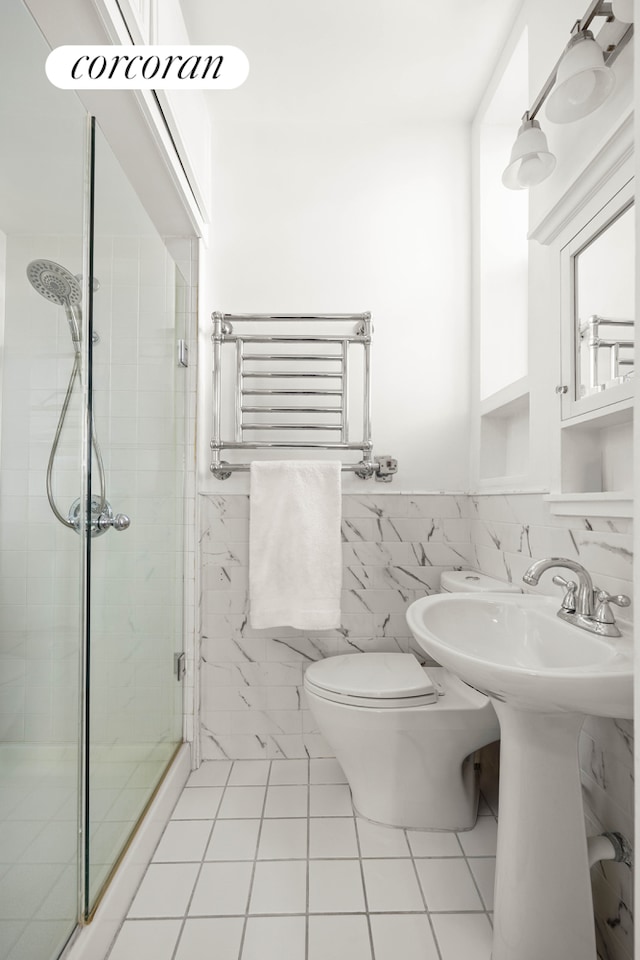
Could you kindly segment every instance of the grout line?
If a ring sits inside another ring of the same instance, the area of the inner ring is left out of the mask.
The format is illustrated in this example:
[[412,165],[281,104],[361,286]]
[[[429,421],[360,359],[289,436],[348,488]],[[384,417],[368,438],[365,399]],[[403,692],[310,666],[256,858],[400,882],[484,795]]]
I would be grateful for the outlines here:
[[[489,911],[486,903],[482,894],[478,883],[469,862],[469,859],[465,853],[463,859],[471,876],[474,886],[478,894],[479,898],[484,910],[484,913],[488,915]],[[486,859],[496,859],[494,858],[486,857]]]
[[273,760],[268,760],[269,765],[267,773],[267,778],[264,785],[265,789],[255,849],[246,903],[243,925],[238,954],[238,960],[241,960],[244,946],[249,915],[249,908],[253,891],[254,882],[262,831],[271,775]]
[[[225,794],[233,768],[233,761],[229,768],[216,811],[214,816],[206,843],[203,848],[202,856],[194,884],[186,905],[179,933],[171,956],[171,960],[175,960],[177,952],[189,914],[189,910],[196,890],[199,882],[203,867],[206,861],[205,859],[215,826],[218,821],[218,814],[221,808]],[[184,789],[179,796],[182,797],[184,793]],[[168,823],[172,822],[171,818]]]
[[[308,858],[314,861],[321,861],[332,862],[336,860],[349,861],[363,860],[404,861],[411,859],[410,855],[402,856],[391,856],[378,855],[374,856],[319,856],[311,858],[304,856],[286,857],[256,858],[261,862],[279,863],[289,861],[302,861]],[[420,861],[425,860],[450,860],[454,861],[468,859],[463,856],[424,856],[414,855],[413,859]],[[247,862],[252,862],[254,857],[224,857],[205,861],[214,863]],[[173,865],[177,864],[186,865],[200,861],[196,860],[163,860],[150,862],[150,865]],[[253,818],[221,818],[219,823],[240,822],[253,822],[260,819],[258,816]],[[491,855],[485,855],[479,856],[472,854],[469,859],[480,860],[492,860],[496,858]],[[335,818],[315,817],[313,819],[352,819],[349,817]],[[284,818],[263,818],[268,822],[276,821]],[[181,823],[188,822],[208,822],[202,819],[195,821],[172,821]],[[303,817],[289,819],[304,821]],[[70,865],[60,863],[61,866]]]
[[[371,916],[408,916],[425,917],[427,910],[410,910],[404,911],[396,909],[394,910],[378,910],[370,911]],[[314,911],[310,913],[310,917],[332,916],[366,916],[366,911],[361,909],[349,911]],[[243,913],[227,914],[191,914],[187,919],[236,919],[245,917]],[[456,910],[445,910],[431,911],[432,915],[459,915],[484,916],[485,910]],[[295,912],[267,913],[249,913],[247,918],[286,917],[305,916],[303,911]],[[167,919],[178,920],[184,919],[178,916],[163,916],[134,917],[127,920],[128,923],[148,922],[152,920],[163,920]]]
[[358,856],[366,915],[366,919],[372,960],[375,960],[375,951],[372,928],[370,918],[370,913],[365,879],[362,852],[357,822],[358,818],[350,792],[352,811]]
[[[425,915],[430,928],[434,944],[436,948],[438,960],[443,960],[442,954],[431,917],[431,915],[421,883],[417,868],[415,856],[407,835],[407,831],[405,828],[403,832],[410,854],[410,858],[413,866],[414,872],[422,900],[425,906]],[[451,857],[450,859],[459,859]]]
[[[479,859],[496,859],[496,853],[479,855],[467,854],[464,849],[457,833],[456,835],[462,850],[464,860],[470,873],[481,902],[484,908],[484,912],[493,930],[492,916],[490,915],[493,911],[488,908],[470,864],[468,858]],[[492,819],[497,823],[498,819],[492,810],[491,815]],[[481,792],[479,797],[483,798],[484,796]],[[488,801],[484,798],[488,805]]]

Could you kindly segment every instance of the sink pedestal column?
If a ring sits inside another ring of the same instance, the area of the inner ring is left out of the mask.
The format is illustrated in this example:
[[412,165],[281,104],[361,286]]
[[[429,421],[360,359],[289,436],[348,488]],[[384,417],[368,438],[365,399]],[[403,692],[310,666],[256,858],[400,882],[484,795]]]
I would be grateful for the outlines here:
[[501,726],[501,749],[498,840],[492,960],[596,960],[595,936],[592,897],[578,758],[578,737],[584,719],[582,715],[562,712],[544,713],[522,710],[492,699]]

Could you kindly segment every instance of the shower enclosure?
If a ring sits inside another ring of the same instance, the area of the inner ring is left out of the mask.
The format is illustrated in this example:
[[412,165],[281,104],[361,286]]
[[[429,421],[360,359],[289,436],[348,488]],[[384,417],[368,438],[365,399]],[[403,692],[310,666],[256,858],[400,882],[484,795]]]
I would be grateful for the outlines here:
[[176,362],[176,339],[185,337],[184,279],[96,124],[74,93],[50,87],[42,70],[49,48],[21,0],[2,0],[0,14],[0,690],[0,960],[55,960],[79,924],[88,920],[182,738],[182,687],[175,672],[175,658],[182,648],[184,425],[184,371]]

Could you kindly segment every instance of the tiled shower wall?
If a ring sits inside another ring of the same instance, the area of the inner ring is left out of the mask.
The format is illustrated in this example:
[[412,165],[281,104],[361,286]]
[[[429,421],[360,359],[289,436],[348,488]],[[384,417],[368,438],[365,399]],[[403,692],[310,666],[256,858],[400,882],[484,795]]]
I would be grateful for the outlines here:
[[[597,584],[613,593],[632,593],[632,539],[631,520],[553,517],[541,495],[364,494],[343,496],[343,552],[344,574],[341,628],[313,634],[289,628],[253,630],[248,621],[248,496],[220,494],[200,497],[201,597],[201,654],[200,687],[202,758],[315,757],[332,756],[305,706],[302,682],[305,665],[325,656],[371,650],[409,650],[410,637],[403,612],[413,599],[438,590],[441,571],[472,566],[499,579],[519,583],[531,561],[550,555],[577,559],[591,571]],[[580,741],[580,759],[589,832],[618,831],[633,839],[633,733],[631,721],[587,719]],[[623,864],[607,863],[596,866],[593,873],[600,952],[608,960],[627,960],[632,956],[631,905],[631,872]],[[558,595],[547,574],[540,589]]]
[[[175,619],[175,637],[182,634],[182,597],[173,585],[182,573],[182,555],[176,556],[175,543],[182,543],[182,530],[173,531],[185,521],[187,537],[194,530],[195,359],[195,240],[170,241],[170,249],[185,278],[181,295],[176,297],[175,266],[159,237],[149,236],[99,237],[95,267],[101,283],[95,298],[96,327],[100,336],[94,355],[95,420],[106,466],[108,493],[114,509],[132,516],[131,530],[93,541],[93,632],[97,682],[93,690],[93,736],[104,743],[130,738],[133,727],[145,740],[149,729],[155,734],[169,703],[175,716],[180,690],[173,676],[172,651],[157,641],[166,631],[169,618]],[[46,465],[74,355],[62,308],[40,297],[27,283],[25,265],[42,254],[77,270],[81,263],[81,238],[19,236],[7,239],[6,272],[7,295],[4,334],[1,517],[2,535],[0,601],[0,742],[74,742],[77,737],[77,655],[80,620],[80,540],[53,518],[45,494]],[[55,463],[53,491],[65,510],[79,493],[79,393],[75,392]],[[175,369],[174,308],[179,335],[191,341],[191,370]],[[195,553],[193,539],[187,546],[186,590],[193,592]],[[186,456],[187,496],[176,480]],[[150,565],[161,586],[148,582]]]

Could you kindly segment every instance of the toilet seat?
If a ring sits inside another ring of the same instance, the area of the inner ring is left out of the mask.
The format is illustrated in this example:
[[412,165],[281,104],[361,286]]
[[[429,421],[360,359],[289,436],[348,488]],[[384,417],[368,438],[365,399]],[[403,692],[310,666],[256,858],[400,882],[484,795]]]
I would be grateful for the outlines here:
[[437,702],[438,694],[436,687],[427,673],[411,653],[368,653],[364,654],[350,654],[328,658],[311,664],[305,673],[305,686],[317,696],[330,701],[361,707],[390,708],[423,706]]

